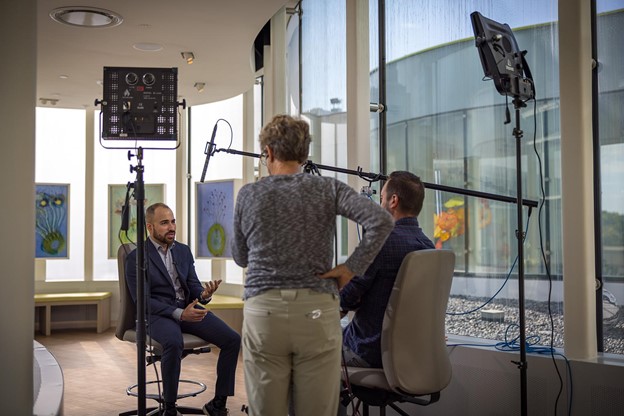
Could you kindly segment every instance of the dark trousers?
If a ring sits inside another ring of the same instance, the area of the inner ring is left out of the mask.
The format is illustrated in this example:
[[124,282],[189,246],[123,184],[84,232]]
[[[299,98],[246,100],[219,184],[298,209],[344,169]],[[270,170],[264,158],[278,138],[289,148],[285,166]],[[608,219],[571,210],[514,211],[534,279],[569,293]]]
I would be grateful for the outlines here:
[[241,341],[240,335],[212,313],[210,311],[201,322],[178,322],[174,319],[159,316],[153,317],[148,327],[148,333],[163,346],[163,351],[161,362],[161,368],[163,384],[163,394],[165,402],[176,402],[181,367],[181,362],[183,350],[183,341],[182,332],[189,333],[201,338],[220,349],[217,365],[217,376],[214,395],[229,396],[234,396],[235,376]]

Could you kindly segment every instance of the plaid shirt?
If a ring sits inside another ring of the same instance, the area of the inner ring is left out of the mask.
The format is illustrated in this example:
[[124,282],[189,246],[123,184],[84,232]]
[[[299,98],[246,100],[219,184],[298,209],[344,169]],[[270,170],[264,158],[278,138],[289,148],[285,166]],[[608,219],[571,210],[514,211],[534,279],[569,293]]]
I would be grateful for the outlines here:
[[421,229],[415,216],[397,220],[393,230],[379,253],[364,275],[354,277],[340,292],[340,306],[343,311],[356,310],[355,316],[345,329],[343,343],[372,367],[381,369],[382,365],[380,341],[384,314],[399,268],[405,256],[410,252],[425,249],[435,249],[434,245]]

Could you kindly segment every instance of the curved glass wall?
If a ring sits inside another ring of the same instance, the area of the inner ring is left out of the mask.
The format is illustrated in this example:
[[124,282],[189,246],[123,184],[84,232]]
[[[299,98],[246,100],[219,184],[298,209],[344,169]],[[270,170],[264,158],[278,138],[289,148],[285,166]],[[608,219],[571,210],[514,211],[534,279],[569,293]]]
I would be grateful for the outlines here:
[[[563,347],[563,275],[562,264],[559,88],[557,0],[527,1],[520,9],[517,2],[465,1],[385,0],[386,96],[386,172],[403,169],[416,173],[427,183],[517,198],[516,159],[520,157],[523,198],[539,203],[539,208],[523,208],[525,277],[526,335],[530,343]],[[446,328],[448,333],[498,340],[512,340],[518,335],[517,204],[438,191],[428,186],[424,209],[418,220],[438,247],[453,249],[457,256],[456,270]],[[307,0],[302,3],[302,115],[310,118],[316,142],[311,159],[323,164],[343,166],[340,153],[346,154],[343,130],[346,117],[345,86],[344,12],[342,2]],[[492,80],[484,80],[469,14],[475,11],[511,27],[521,50],[525,50],[536,88],[536,98],[520,110],[520,124],[523,134],[519,156],[514,135],[515,115],[513,104],[497,92]],[[623,15],[605,10],[614,4],[605,1],[604,10],[599,10],[599,47],[611,55],[602,72],[600,104],[603,157],[611,162],[603,170],[603,195],[609,185],[611,203],[622,195],[619,187],[622,138],[619,112],[622,86],[621,31]],[[617,216],[603,214],[603,221],[613,221],[603,240],[607,285],[622,280],[623,235],[620,207]],[[369,1],[371,102],[379,97],[378,1]],[[379,126],[377,114],[371,114],[371,166],[378,166]],[[605,335],[605,352],[624,353],[621,335]],[[501,322],[486,320],[492,310],[505,314]],[[617,296],[616,313],[624,295]],[[509,109],[511,123],[504,123]]]
[[[598,69],[598,132],[600,149],[601,213],[601,247],[603,290],[602,302],[603,314],[603,340],[605,352],[624,353],[624,188],[621,184],[624,180],[624,120],[621,115],[624,104],[624,52],[619,45],[624,44],[624,34],[621,29],[624,25],[624,1],[596,1],[598,16],[596,24]],[[617,5],[619,10],[611,10]]]
[[[472,11],[480,11],[484,16],[511,25],[521,50],[528,50],[526,57],[536,85],[536,98],[520,111],[520,121],[524,136],[521,142],[522,197],[543,203],[540,210],[524,208],[524,225],[527,233],[524,246],[525,276],[526,334],[530,343],[549,345],[554,334],[553,346],[563,347],[561,200],[557,2],[537,2],[520,10],[511,2],[465,2],[459,7],[446,7],[439,3],[387,1],[387,135],[387,171],[405,169],[416,173],[429,183],[516,197],[516,158],[513,105],[497,93],[492,81],[483,82],[483,72],[475,45],[469,16]],[[434,238],[437,247],[453,249],[458,257],[446,331],[454,334],[509,340],[517,335],[518,311],[517,246],[517,213],[515,205],[431,190],[427,192],[425,207],[419,218],[426,232]],[[621,187],[614,186],[621,181],[622,120],[617,109],[621,108],[622,71],[621,32],[623,13],[614,11],[598,14],[598,43],[610,65],[600,75],[600,123],[603,163],[603,204],[612,207],[610,212],[603,206],[603,268],[605,272],[605,319],[610,318],[604,337],[604,352],[623,353],[620,306],[624,297],[622,286],[623,232]],[[503,322],[488,322],[489,310],[505,313]],[[507,107],[511,112],[511,124],[504,124]],[[549,305],[555,329],[550,328]]]
[[[563,346],[561,261],[558,78],[557,3],[552,1],[525,5],[520,10],[514,2],[457,2],[386,1],[387,95],[387,171],[405,169],[418,174],[425,182],[515,198],[517,194],[517,157],[521,158],[523,197],[535,201],[544,201],[541,211],[524,208],[523,226],[526,237],[524,248],[524,283],[527,331],[530,342],[549,345],[554,334],[554,346]],[[519,319],[517,261],[517,205],[434,190],[429,187],[420,222],[437,247],[451,249],[456,253],[456,270],[448,312],[447,333],[510,341],[519,335]],[[492,80],[484,80],[469,14],[477,10],[486,17],[511,26],[520,48],[528,51],[527,58],[536,85],[537,99],[520,111],[520,124],[524,134],[518,156],[513,129],[515,124],[513,104],[497,93]],[[553,285],[548,284],[543,258],[548,262]],[[549,299],[555,322],[552,330],[547,312]],[[507,108],[511,113],[511,123],[505,124]],[[542,198],[541,182],[547,185]]]
[[[524,284],[527,328],[526,334],[530,342],[549,345],[554,333],[554,346],[563,346],[561,230],[559,146],[557,3],[553,1],[539,2],[517,9],[517,2],[464,2],[459,6],[452,2],[433,3],[422,1],[387,1],[386,17],[388,62],[387,67],[387,170],[409,170],[420,176],[424,182],[517,198],[517,157],[520,157],[523,198],[543,203],[542,210],[524,208],[523,228],[526,233],[524,249]],[[419,217],[421,225],[439,248],[452,249],[456,254],[456,270],[448,312],[447,333],[510,341],[519,334],[517,255],[517,204],[434,190],[432,185],[427,191],[424,209]],[[536,87],[536,100],[520,111],[520,126],[524,133],[519,156],[516,149],[514,105],[496,91],[493,81],[484,79],[483,70],[475,44],[470,15],[474,10],[495,21],[511,25],[520,50],[527,50],[526,56]],[[551,333],[548,312],[549,298],[555,326]],[[553,284],[549,285],[543,258],[548,262]],[[505,124],[507,108],[510,112],[510,123]]]

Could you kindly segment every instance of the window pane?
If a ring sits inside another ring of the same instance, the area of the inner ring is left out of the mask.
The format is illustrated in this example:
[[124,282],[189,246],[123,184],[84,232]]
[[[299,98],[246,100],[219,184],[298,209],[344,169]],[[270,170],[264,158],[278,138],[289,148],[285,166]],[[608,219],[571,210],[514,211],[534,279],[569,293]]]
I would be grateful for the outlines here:
[[[369,49],[370,71],[370,103],[380,104],[379,89],[379,32],[378,9],[378,0],[369,0]],[[369,114],[371,127],[370,136],[371,141],[370,146],[370,164],[371,172],[380,172],[379,131],[379,113],[372,112]],[[373,184],[377,197],[380,193],[380,184],[377,182]]]
[[[120,216],[121,206],[124,201],[118,196],[109,202],[110,185],[124,186],[129,182],[135,183],[136,179],[136,173],[130,173],[130,166],[136,167],[138,163],[136,156],[128,160],[128,149],[110,149],[102,147],[131,147],[136,144],[132,141],[124,143],[117,140],[111,142],[103,141],[103,146],[98,142],[94,148],[94,217],[96,222],[93,228],[94,239],[93,244],[93,272],[94,280],[118,280],[118,273],[116,256],[119,245],[118,234],[120,230],[112,225],[120,224],[120,218],[109,218],[109,204],[113,204],[113,216]],[[146,148],[143,152],[142,164],[144,169],[143,179],[145,185],[164,184],[164,201],[146,200],[146,206],[156,202],[165,202],[174,212],[178,217],[183,213],[176,213],[175,195],[176,159],[176,150],[152,149],[148,142],[138,143]],[[99,139],[99,111],[95,111],[95,137]],[[136,233],[128,232],[129,239],[136,242]],[[175,142],[167,142],[167,147],[175,147]],[[136,208],[136,202],[131,195],[131,205]],[[136,224],[130,224],[131,228],[136,229]],[[134,150],[130,150],[134,156],[138,153]]]
[[624,41],[624,34],[621,29],[624,25],[624,2],[600,0],[596,2],[598,12],[596,25],[599,68],[598,73],[598,83],[599,95],[598,100],[600,153],[602,208],[601,218],[602,232],[603,318],[603,339],[605,352],[623,354],[624,301],[624,189],[622,185],[624,177],[624,120],[621,115],[624,104],[624,52],[620,46]]
[[[303,12],[301,53],[302,57],[302,116],[309,121],[312,140],[310,151],[310,159],[315,163],[332,167],[348,168],[347,161],[346,112],[346,8],[345,3],[331,0],[307,0],[302,3]],[[341,262],[346,260],[345,249],[347,242],[346,227],[343,227],[342,220],[338,217],[336,225],[337,229],[336,242],[337,261]],[[328,169],[320,171],[320,175],[335,177],[346,182],[347,174],[338,174]]]
[[84,241],[85,177],[85,110],[77,110],[42,108],[37,107],[36,112],[36,154],[35,179],[37,183],[48,183],[69,184],[69,191],[68,252],[68,259],[59,259],[41,260],[46,262],[46,281],[79,280],[84,280]]
[[[547,315],[548,281],[539,241],[545,241],[544,251],[554,282],[552,307],[555,321],[555,334],[563,333],[561,271],[560,151],[559,147],[557,2],[531,0],[518,9],[517,2],[447,1],[442,2],[386,0],[387,162],[388,172],[405,169],[419,175],[425,182],[516,198],[517,185],[514,108],[496,90],[492,80],[483,81],[483,71],[475,44],[470,14],[477,10],[490,19],[511,25],[520,48],[528,51],[527,60],[532,69],[537,92],[537,100],[520,111],[521,128],[525,131],[520,153],[523,197],[536,201],[541,201],[540,169],[544,177],[546,201],[541,213],[542,236],[539,231],[537,210],[523,209],[523,227],[527,233],[524,249],[525,271],[525,303],[527,310],[527,336],[539,336],[539,344],[550,344],[549,319]],[[503,323],[482,322],[480,309],[467,315],[449,316],[446,327],[450,333],[502,340],[507,326],[518,323],[517,239],[517,208],[515,204],[428,189],[424,208],[419,217],[419,222],[438,247],[451,249],[457,254],[456,269],[449,310],[455,312],[470,311],[496,297],[485,309],[501,309],[506,313]],[[507,106],[510,110],[512,123],[504,124]],[[563,346],[563,337],[557,334],[554,345]],[[371,84],[378,82],[374,70],[371,74]]]
[[303,92],[302,113],[310,113],[318,115],[322,115],[334,112],[346,111],[346,8],[345,3],[332,0],[305,0],[302,5],[303,13],[302,53],[302,72]]
[[[196,270],[201,280],[209,280],[212,275],[212,262],[225,263],[226,283],[242,284],[242,269],[234,264],[234,260],[212,260],[204,258],[197,258],[196,243],[197,216],[196,209],[196,184],[200,182],[206,158],[205,151],[207,144],[210,140],[214,126],[217,124],[217,132],[215,138],[215,145],[217,149],[226,149],[230,147],[236,150],[242,150],[243,122],[243,100],[241,95],[231,99],[209,104],[195,106],[191,107],[191,124],[190,167],[192,179],[190,193],[189,244],[196,258]],[[228,179],[242,179],[242,156],[218,152],[211,157],[204,181],[205,182]]]

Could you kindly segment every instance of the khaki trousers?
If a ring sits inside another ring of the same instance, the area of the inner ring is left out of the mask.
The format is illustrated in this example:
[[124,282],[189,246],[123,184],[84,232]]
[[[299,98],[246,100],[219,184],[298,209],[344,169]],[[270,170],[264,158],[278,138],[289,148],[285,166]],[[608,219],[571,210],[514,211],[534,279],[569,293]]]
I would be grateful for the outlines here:
[[336,295],[318,292],[307,289],[273,289],[245,300],[242,340],[245,380],[250,416],[286,416],[288,412],[289,391],[292,381],[295,416],[336,416],[339,398],[342,334],[340,324],[339,301]]

